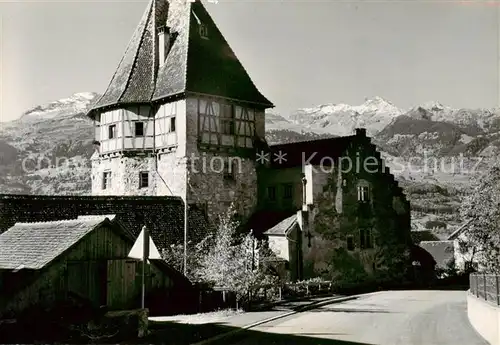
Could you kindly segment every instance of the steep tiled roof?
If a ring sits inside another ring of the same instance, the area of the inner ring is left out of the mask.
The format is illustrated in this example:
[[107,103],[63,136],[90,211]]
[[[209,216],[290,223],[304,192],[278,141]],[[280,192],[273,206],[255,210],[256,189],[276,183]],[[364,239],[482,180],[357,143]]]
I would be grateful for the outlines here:
[[62,254],[72,246],[93,230],[99,225],[114,218],[114,216],[88,216],[70,220],[30,223],[17,223],[7,231],[0,235],[0,269],[14,269],[18,268],[33,269],[40,269]]
[[[151,0],[104,94],[97,100],[88,115],[92,116],[103,107],[127,104],[148,103],[187,93],[205,94],[219,96],[245,102],[255,103],[266,108],[273,107],[272,103],[260,93],[218,29],[202,3],[198,0],[193,2],[185,0]],[[159,68],[159,46],[157,42],[157,30],[166,24],[169,28],[171,35],[170,47],[164,64]],[[208,39],[199,34],[200,25],[207,27]]]
[[287,218],[265,232],[264,234],[269,235],[279,235],[283,236],[287,234],[287,233],[293,226],[297,224],[297,216],[296,214]]
[[[260,93],[243,66],[221,33],[200,0],[192,3],[189,45],[187,71],[187,91],[204,94],[215,95],[237,100],[256,103],[267,108],[274,107],[272,103]],[[208,32],[208,39],[202,38],[199,34],[199,25],[206,25]]]
[[455,251],[454,246],[454,241],[423,241],[418,245],[424,249],[432,255],[436,262],[436,266],[443,268],[447,268],[448,263],[450,263],[454,258]]

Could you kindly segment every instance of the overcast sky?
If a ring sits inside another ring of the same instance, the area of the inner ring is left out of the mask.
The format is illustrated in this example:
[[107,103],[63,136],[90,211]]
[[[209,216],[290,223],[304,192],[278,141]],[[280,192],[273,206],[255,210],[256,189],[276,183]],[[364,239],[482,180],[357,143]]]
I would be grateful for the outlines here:
[[[454,107],[492,107],[498,104],[498,8],[484,3],[469,4],[445,1],[362,1],[220,0],[218,4],[206,4],[209,12],[258,87],[282,112],[327,103],[361,104],[366,97],[381,96],[404,108],[428,101],[435,100]],[[0,0],[1,30],[1,121],[8,121],[20,116],[28,108],[85,91],[103,93],[147,4],[147,0],[127,1],[19,1],[6,3]]]

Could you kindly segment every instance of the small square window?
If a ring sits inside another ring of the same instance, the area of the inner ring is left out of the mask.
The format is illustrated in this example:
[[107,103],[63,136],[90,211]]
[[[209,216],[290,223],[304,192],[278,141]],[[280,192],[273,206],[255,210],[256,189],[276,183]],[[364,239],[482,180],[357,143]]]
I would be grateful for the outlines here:
[[176,117],[171,117],[170,120],[169,132],[175,132],[176,130]]
[[147,188],[149,185],[149,173],[147,172],[140,172],[139,181],[139,188]]
[[271,186],[267,187],[267,195],[269,200],[272,201],[276,201],[276,187],[274,186]]
[[112,125],[108,126],[108,138],[111,139],[116,138],[116,125]]
[[285,184],[284,187],[284,198],[287,199],[292,199],[293,195],[293,188],[292,184]]
[[370,201],[369,188],[370,187],[364,186],[358,186],[358,201],[364,202],[368,202]]
[[103,190],[108,189],[111,187],[111,172],[109,171],[107,171],[103,173],[102,188]]
[[349,251],[353,251],[355,249],[354,240],[353,236],[348,236],[347,239],[347,250]]
[[136,137],[140,137],[144,136],[144,123],[142,122],[135,122],[135,135]]

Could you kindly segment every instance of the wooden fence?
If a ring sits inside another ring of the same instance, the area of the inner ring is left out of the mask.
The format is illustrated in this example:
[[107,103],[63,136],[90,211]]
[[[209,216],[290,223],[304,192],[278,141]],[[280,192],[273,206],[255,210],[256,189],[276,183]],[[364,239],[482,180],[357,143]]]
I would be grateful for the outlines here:
[[470,292],[476,296],[476,297],[495,305],[500,306],[500,275],[486,274],[482,274],[474,273],[469,276],[470,284]]

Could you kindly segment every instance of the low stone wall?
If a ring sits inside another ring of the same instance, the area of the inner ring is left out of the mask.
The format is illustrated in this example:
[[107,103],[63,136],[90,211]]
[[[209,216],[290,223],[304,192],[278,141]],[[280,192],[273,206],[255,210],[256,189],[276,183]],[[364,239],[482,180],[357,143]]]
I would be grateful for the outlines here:
[[149,314],[148,309],[137,309],[139,310],[117,311],[113,312],[109,312],[105,314],[105,323],[110,324],[116,327],[120,338],[124,337],[129,338],[129,337],[134,338],[141,338],[147,335],[148,329],[148,318]]
[[488,342],[492,345],[500,345],[500,308],[494,305],[476,297],[468,291],[467,296],[467,307],[468,317],[471,324],[480,335]]

